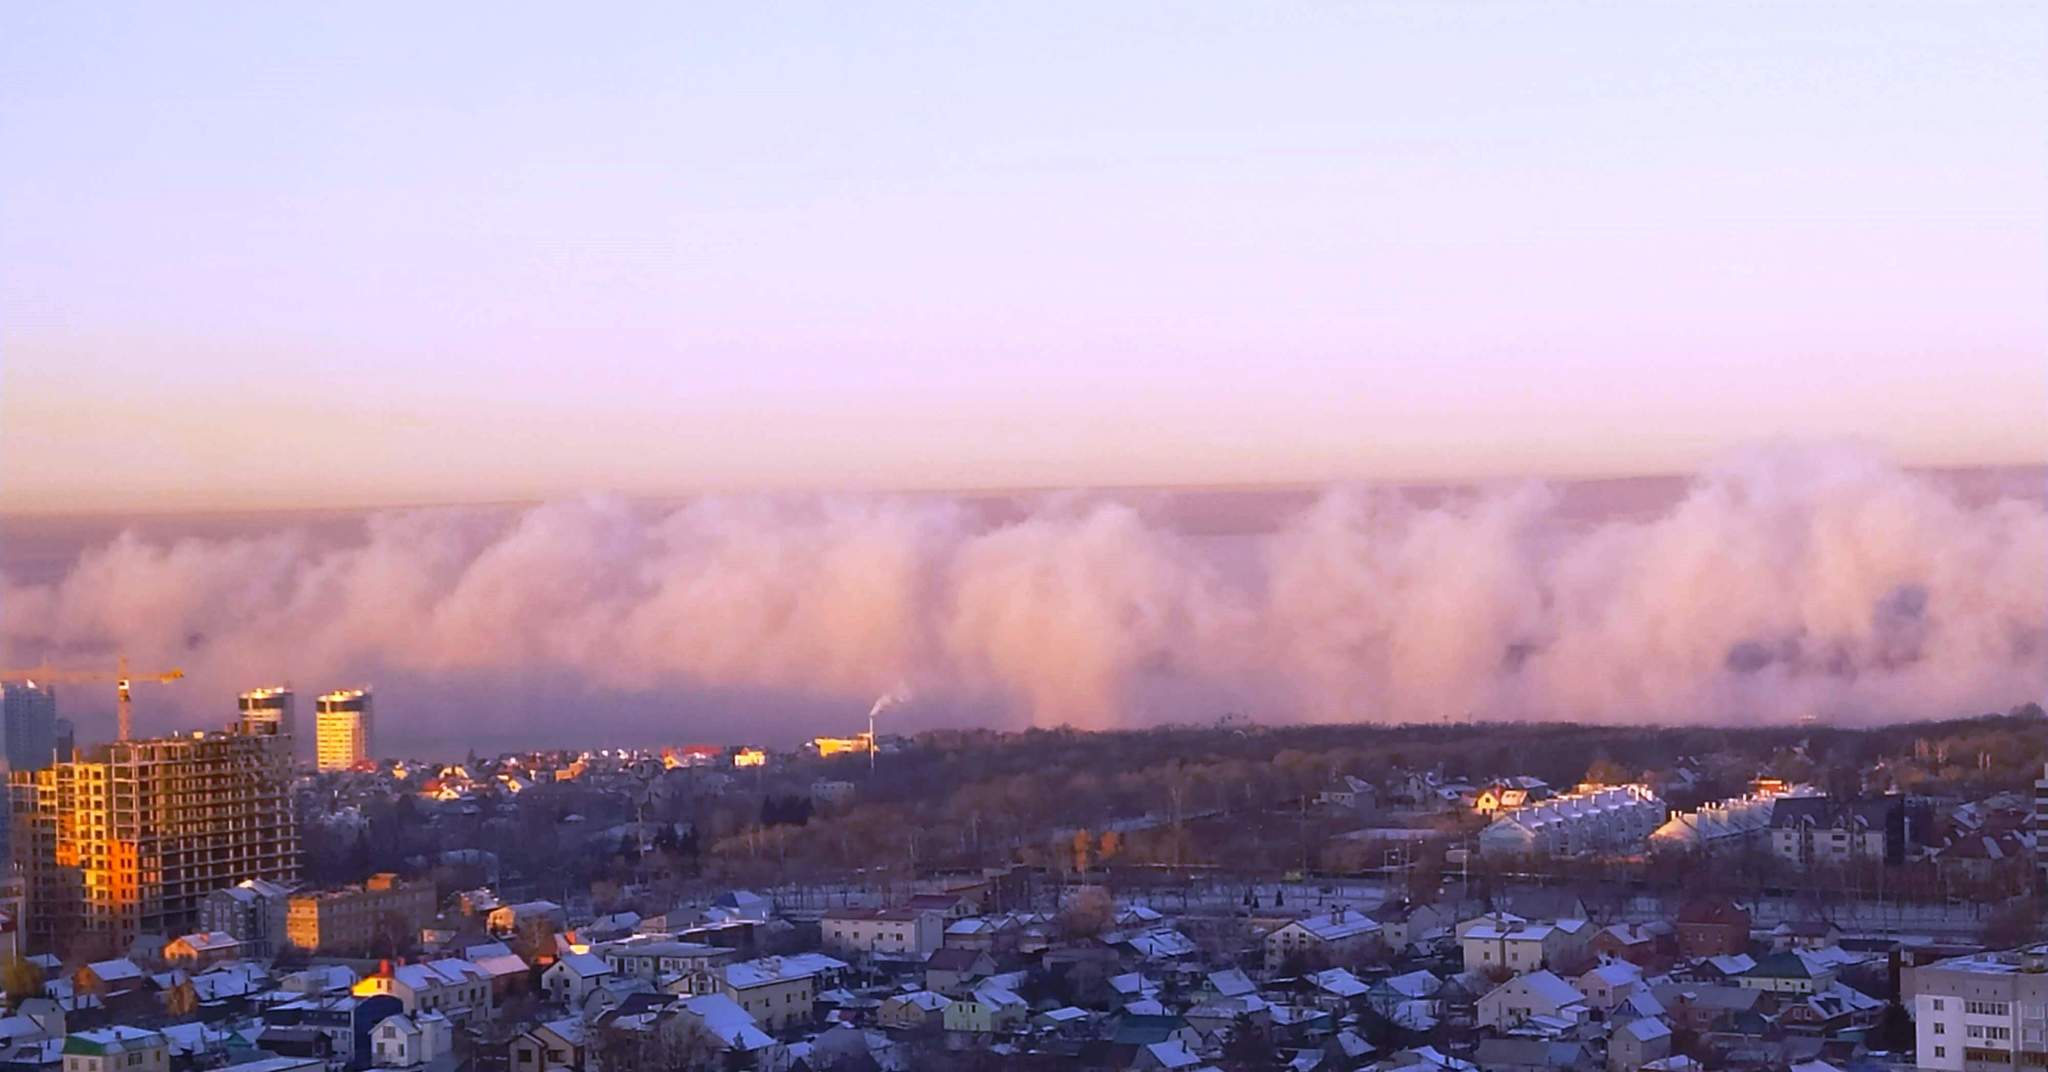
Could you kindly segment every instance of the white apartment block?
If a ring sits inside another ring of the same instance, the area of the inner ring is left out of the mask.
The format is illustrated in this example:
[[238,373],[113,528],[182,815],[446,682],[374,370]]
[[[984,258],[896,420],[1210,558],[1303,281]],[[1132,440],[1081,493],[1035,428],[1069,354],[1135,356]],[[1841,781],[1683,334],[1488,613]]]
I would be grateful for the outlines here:
[[1916,1032],[1917,1068],[1966,1072],[1982,1069],[2048,1068],[2048,946],[2036,946],[2021,951],[1986,953],[1940,961],[1910,971],[1906,989],[1910,992]]
[[847,908],[828,911],[821,921],[822,946],[826,951],[842,956],[884,953],[925,959],[944,943],[945,919],[940,911],[903,907],[872,909]]
[[1479,833],[1479,849],[1485,855],[1520,856],[1536,855],[1569,856],[1593,852],[1626,851],[1639,847],[1666,819],[1666,807],[1651,789],[1639,783],[1570,793],[1529,805],[1489,824]]

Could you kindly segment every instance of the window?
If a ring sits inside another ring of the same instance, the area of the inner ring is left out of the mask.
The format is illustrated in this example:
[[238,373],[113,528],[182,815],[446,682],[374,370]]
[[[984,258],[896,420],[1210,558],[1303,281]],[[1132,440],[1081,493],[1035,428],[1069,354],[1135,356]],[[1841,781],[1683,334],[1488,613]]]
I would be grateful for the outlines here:
[[1936,1035],[1941,1035],[1945,1034],[1945,1023],[1938,1021],[1932,1023],[1932,1033]]
[[1944,1058],[1946,1055],[1945,1047],[1938,1045],[1934,1047],[1934,1056],[1937,1058]]

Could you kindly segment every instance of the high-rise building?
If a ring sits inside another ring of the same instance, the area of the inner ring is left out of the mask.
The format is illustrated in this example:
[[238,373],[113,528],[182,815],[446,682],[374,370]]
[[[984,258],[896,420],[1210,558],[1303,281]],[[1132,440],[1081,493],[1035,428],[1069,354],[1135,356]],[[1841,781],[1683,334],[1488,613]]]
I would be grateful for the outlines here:
[[363,688],[330,692],[317,697],[316,706],[317,767],[324,771],[348,769],[371,756],[373,717],[371,694]]
[[[57,755],[56,730],[56,697],[53,688],[31,682],[0,683],[0,763],[8,771],[33,771],[52,765]],[[0,873],[12,855],[10,832],[0,823]]]
[[27,931],[30,948],[106,956],[124,950],[142,933],[173,935],[192,930],[207,894],[249,879],[296,882],[300,866],[298,832],[290,790],[290,761],[287,738],[247,733],[239,723],[227,731],[104,744],[39,771],[11,773],[10,786],[15,854],[27,883]]
[[5,737],[0,749],[9,770],[33,770],[48,766],[55,761],[56,695],[50,687],[32,682],[0,683],[0,737]]
[[239,720],[255,734],[295,735],[294,694],[288,686],[260,688],[241,693],[238,698]]
[[2043,777],[2034,783],[2034,803],[2033,826],[2036,837],[2036,865],[2040,875],[2042,889],[2048,890],[2048,764],[2044,764]]

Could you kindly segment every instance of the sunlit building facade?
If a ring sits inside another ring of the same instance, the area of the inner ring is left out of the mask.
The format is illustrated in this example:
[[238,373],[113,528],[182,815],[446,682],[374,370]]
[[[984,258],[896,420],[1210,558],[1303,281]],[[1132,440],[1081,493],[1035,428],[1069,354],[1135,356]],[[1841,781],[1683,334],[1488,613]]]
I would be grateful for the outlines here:
[[239,723],[229,731],[111,743],[39,771],[11,773],[10,789],[16,857],[26,880],[28,940],[32,949],[111,955],[125,949],[142,933],[173,935],[193,930],[206,895],[246,880],[296,882],[300,869],[300,845],[291,795],[288,738],[246,732]]
[[363,688],[330,692],[319,696],[316,703],[316,764],[321,771],[349,770],[371,756],[374,719],[371,694]]

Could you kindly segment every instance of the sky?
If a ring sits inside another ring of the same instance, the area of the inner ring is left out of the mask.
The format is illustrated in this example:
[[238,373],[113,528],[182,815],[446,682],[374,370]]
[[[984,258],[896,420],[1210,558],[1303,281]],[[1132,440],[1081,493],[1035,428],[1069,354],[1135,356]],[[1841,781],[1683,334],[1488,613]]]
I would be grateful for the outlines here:
[[0,512],[103,512],[444,502],[767,488],[949,488],[1241,483],[1680,471],[1759,440],[1855,441],[1905,466],[2048,461],[2048,10],[2036,3],[1692,4],[1183,3],[878,5],[10,5],[0,17]]

